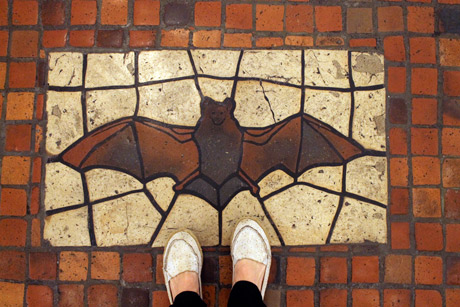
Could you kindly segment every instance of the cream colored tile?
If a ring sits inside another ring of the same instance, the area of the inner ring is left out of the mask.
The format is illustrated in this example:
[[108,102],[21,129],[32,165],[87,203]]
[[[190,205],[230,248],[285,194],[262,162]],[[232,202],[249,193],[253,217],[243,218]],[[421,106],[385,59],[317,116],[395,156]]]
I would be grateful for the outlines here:
[[353,138],[368,149],[381,150],[386,150],[385,114],[385,89],[373,91],[365,91],[355,92],[355,109],[353,123]]
[[202,92],[204,96],[210,97],[216,101],[222,101],[226,98],[231,96],[232,89],[233,85],[233,81],[218,80],[207,78],[199,78],[199,84]]
[[49,66],[48,75],[48,84],[51,86],[61,86],[66,87],[79,86],[83,85],[82,84],[83,55],[81,53],[67,52],[54,52],[49,54],[48,61]]
[[139,88],[140,98],[139,115],[151,118],[165,123],[189,126],[195,126],[201,115],[200,106],[201,99],[195,85],[194,80],[184,80],[182,81],[171,82],[141,87]]
[[83,125],[81,99],[81,92],[60,92],[48,91],[47,96],[46,110],[48,118],[46,137],[46,149],[50,155],[57,155],[78,139],[83,136]]
[[81,208],[72,210],[49,216],[45,218],[45,223],[43,235],[44,239],[49,241],[52,246],[89,246],[90,242],[88,226],[88,210],[86,206]]
[[87,122],[88,130],[90,131],[100,126],[120,118],[128,116],[133,116],[136,108],[136,92],[134,88],[130,89],[88,91],[86,95],[87,115]]
[[288,185],[294,182],[294,179],[285,172],[281,170],[277,170],[270,173],[258,182],[260,189],[259,196],[263,197]]
[[155,81],[194,75],[193,69],[191,65],[189,57],[186,50],[156,50],[154,51],[144,51],[139,54],[139,81],[142,82]]
[[294,245],[325,244],[330,227],[338,205],[339,197],[328,193],[305,186],[297,185],[286,190],[266,200],[265,204],[268,211],[283,238],[286,245]]
[[60,208],[83,203],[84,201],[83,187],[81,177],[79,173],[64,164],[56,162],[56,163],[46,163],[45,188],[45,209],[48,210]]
[[334,191],[341,192],[342,188],[342,182],[343,166],[331,166],[327,167],[318,167],[308,170],[298,177],[298,182],[305,182],[329,189]]
[[347,137],[348,135],[349,122],[351,105],[351,94],[347,93],[331,91],[320,91],[307,89],[305,93],[305,97],[304,112],[328,124]]
[[279,122],[288,117],[299,112],[300,110],[301,91],[300,89],[263,82],[255,81],[238,81],[235,98],[236,102],[235,116],[238,120],[241,126],[248,127],[264,127]]
[[305,50],[305,84],[307,85],[332,87],[349,88],[350,86],[348,78],[348,58],[347,51],[343,50]]
[[198,74],[205,74],[214,76],[227,77],[231,77],[235,76],[238,61],[240,53],[240,51],[224,50],[191,50],[192,56],[194,60],[195,65]]
[[167,210],[175,194],[173,187],[175,185],[175,181],[171,178],[167,177],[161,177],[148,182],[146,185],[147,190],[151,193],[155,200],[161,208],[165,211]]
[[137,180],[133,177],[129,175],[122,172],[117,171],[108,169],[93,169],[85,173],[87,181],[89,196],[91,201],[107,197],[116,195],[143,188],[143,185]]
[[86,79],[86,87],[100,87],[105,86],[128,85],[134,85],[135,64],[134,57],[134,52],[130,52],[128,53],[112,53],[98,54],[94,53],[88,55],[88,59]]
[[94,217],[94,226],[97,245],[102,246],[133,245],[144,244],[148,243],[160,220],[161,216],[155,209],[143,192],[129,195],[109,201],[94,205],[93,207]]
[[264,212],[258,200],[248,191],[242,191],[235,196],[223,211],[222,224],[222,245],[226,246],[230,245],[234,230],[239,221],[244,218],[250,218],[259,222],[264,229],[269,240],[271,246],[280,246],[280,242],[274,229]]
[[239,71],[239,77],[248,77],[266,79],[274,81],[286,82],[291,84],[300,85],[301,83],[301,50],[250,50],[244,52]]
[[214,246],[219,244],[219,231],[218,212],[204,200],[193,195],[181,194],[178,197],[172,209],[156,239],[153,244],[153,247],[161,247],[165,246],[170,236],[175,232],[181,229],[187,229],[193,232],[197,237],[202,246]]
[[387,178],[387,157],[379,157],[365,156],[347,163],[347,174],[346,187],[347,191],[378,201],[384,204],[387,204],[388,195]]
[[372,53],[352,52],[352,73],[355,86],[368,86],[382,84],[384,83],[384,58],[382,54]]
[[386,219],[386,209],[353,199],[349,198],[345,198],[343,207],[339,216],[331,239],[331,243],[356,243],[371,242],[386,243],[387,232]]

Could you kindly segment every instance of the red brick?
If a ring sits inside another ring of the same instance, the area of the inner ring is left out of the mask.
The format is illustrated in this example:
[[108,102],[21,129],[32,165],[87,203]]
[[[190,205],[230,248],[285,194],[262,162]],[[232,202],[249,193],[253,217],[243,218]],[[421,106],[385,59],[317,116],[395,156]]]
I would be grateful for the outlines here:
[[460,96],[460,87],[457,85],[460,84],[460,71],[445,71],[444,74],[444,94],[446,94],[449,96]]
[[315,13],[316,29],[320,32],[329,32],[342,31],[342,11],[340,6],[315,6]]
[[318,36],[316,39],[316,45],[319,46],[343,46],[344,44],[344,40],[342,37],[336,36]]
[[101,17],[101,24],[114,25],[127,25],[128,4],[126,1],[110,0],[102,0]]
[[6,134],[5,151],[29,151],[31,147],[31,125],[6,125]]
[[347,258],[329,257],[324,257],[320,259],[320,283],[347,283]]
[[0,31],[0,56],[2,56],[2,57],[7,55],[8,44],[9,32],[7,31]]
[[458,0],[440,0],[437,2],[441,3],[446,4],[460,4],[460,1]]
[[460,159],[456,159],[448,158],[444,160],[442,168],[443,180],[443,186],[446,187],[460,187]]
[[415,155],[438,155],[438,130],[430,128],[411,128],[411,152]]
[[286,283],[290,285],[309,286],[314,285],[315,279],[315,259],[313,258],[289,257],[287,262]]
[[415,292],[415,306],[418,307],[441,307],[442,305],[442,298],[440,293],[436,290],[424,290],[416,289]]
[[[96,1],[92,0],[73,0],[71,8],[71,25],[93,25],[96,23],[97,13],[97,5]],[[134,3],[140,2],[139,0]]]
[[406,71],[405,67],[388,67],[388,88],[389,92],[394,93],[404,93],[406,90]]
[[36,25],[38,20],[38,5],[37,1],[32,1],[14,0],[13,5],[13,12],[12,21],[13,25]]
[[388,36],[384,38],[384,54],[386,59],[390,61],[401,62],[405,61],[406,57],[405,56],[405,45],[403,36]]
[[443,275],[442,271],[443,269],[443,265],[442,258],[438,257],[424,256],[417,256],[415,259],[415,280],[416,284],[434,285],[438,285],[442,283]]
[[433,125],[437,123],[437,100],[432,98],[414,98],[412,101],[412,124],[421,125]]
[[134,1],[134,25],[160,25],[160,1],[154,0],[143,0],[141,1]]
[[437,69],[433,68],[413,68],[412,73],[411,84],[412,94],[433,95],[437,95]]
[[348,252],[348,247],[345,245],[324,245],[326,246],[321,246],[320,249],[321,252]]
[[20,219],[2,219],[0,222],[0,246],[25,246],[26,241],[27,229],[27,221]]
[[[203,300],[207,306],[216,306],[216,287],[212,285],[203,285],[202,290]],[[270,293],[267,290],[266,294]]]
[[224,36],[224,46],[227,47],[236,47],[234,48],[243,47],[251,47],[252,45],[252,34],[248,33],[225,33]]
[[455,307],[457,306],[459,301],[460,301],[460,289],[447,289],[445,290],[446,300],[446,307]]
[[9,69],[9,86],[12,88],[32,88],[35,86],[36,72],[36,66],[35,62],[11,62]]
[[423,251],[439,251],[443,249],[443,243],[444,245],[442,226],[436,223],[415,223],[415,234],[416,246],[418,250]]
[[407,155],[407,133],[404,129],[400,128],[391,128],[389,132],[390,140],[390,154],[395,155]]
[[436,46],[435,39],[430,37],[418,37],[414,38],[410,38],[410,59],[411,63],[425,63],[436,64]]
[[30,168],[30,157],[10,156],[4,156],[2,163],[1,184],[10,184],[23,185],[28,183]]
[[301,252],[312,253],[316,252],[316,248],[314,247],[293,247],[289,249],[289,252],[295,253],[296,252]]
[[232,283],[232,260],[230,256],[219,256],[219,280],[221,284],[226,285],[231,285]]
[[69,44],[72,46],[77,47],[90,47],[94,46],[95,40],[95,31],[93,30],[76,30],[70,32]]
[[283,38],[281,37],[262,37],[256,39],[256,47],[267,47],[271,48],[272,47],[276,47],[283,46]]
[[29,278],[36,280],[55,280],[57,275],[57,258],[55,253],[47,252],[31,252],[29,255]]
[[256,31],[283,31],[284,7],[280,5],[272,5],[258,4],[256,7]]
[[8,25],[8,8],[9,8],[7,0],[0,0],[0,26]]
[[116,252],[93,252],[91,258],[91,279],[119,280],[120,270],[120,255]]
[[405,307],[410,306],[412,300],[411,299],[411,294],[410,290],[402,289],[385,289],[384,292],[384,307]]
[[156,258],[156,268],[155,272],[156,272],[155,278],[156,284],[165,284],[165,282],[164,275],[162,270],[163,264],[163,256],[162,254],[158,254]]
[[375,289],[353,289],[352,291],[353,305],[351,306],[358,307],[364,306],[369,307],[379,307],[380,305],[380,298],[379,291]]
[[374,38],[368,38],[366,39],[350,39],[349,42],[350,47],[376,47],[376,39]]
[[40,183],[41,177],[41,158],[34,158],[33,163],[32,180],[33,183]]
[[212,30],[208,31],[204,30],[202,31],[198,31],[193,33],[193,44],[195,47],[206,48],[216,48],[220,47],[221,43],[221,31],[219,30]]
[[29,120],[33,118],[34,102],[34,93],[24,92],[17,92],[15,93],[8,93],[7,100],[6,120]]
[[83,281],[87,279],[88,267],[88,256],[86,252],[65,251],[60,253],[59,270],[59,279],[66,281]]
[[43,285],[29,285],[27,289],[26,302],[27,300],[27,306],[34,307],[49,307],[53,306],[53,292],[51,288],[47,286]]
[[407,113],[407,106],[405,100],[401,98],[391,98],[389,102],[390,106],[389,107],[389,119],[390,123],[397,124],[406,124],[408,118]]
[[151,254],[132,253],[134,254],[124,254],[123,259],[123,280],[130,282],[147,282],[152,281],[152,258]]
[[407,158],[391,158],[390,161],[390,177],[391,185],[394,186],[407,186],[408,184],[408,167]]
[[12,31],[12,41],[10,53],[11,57],[36,57],[38,54],[38,31]]
[[416,185],[421,185],[432,184],[436,185],[441,183],[440,174],[440,163],[439,158],[429,157],[412,157],[413,177],[413,183]]
[[404,29],[402,9],[401,7],[393,6],[386,7],[378,7],[378,30],[381,32],[390,32],[403,31]]
[[441,217],[441,200],[440,189],[430,188],[413,188],[413,210],[414,216],[419,217]]
[[440,61],[441,65],[446,66],[460,66],[460,55],[458,51],[459,49],[460,51],[460,39],[446,38],[442,38],[440,39],[439,40],[439,51]]
[[460,219],[460,191],[450,189],[445,192],[444,199],[444,214],[445,218],[452,219]]
[[346,19],[347,21],[347,33],[373,33],[372,8],[356,8],[350,7],[346,9],[347,15]]
[[442,153],[446,155],[460,155],[460,143],[459,145],[460,137],[460,129],[456,128],[443,128],[442,131]]
[[152,307],[157,306],[168,306],[170,305],[168,295],[166,291],[154,291],[152,294]]
[[6,76],[7,68],[7,64],[4,62],[0,62],[0,89],[4,89],[5,87]]
[[24,290],[24,284],[4,282],[0,282],[0,306],[23,306]]
[[447,224],[446,227],[446,251],[449,252],[460,252],[460,224]]
[[185,29],[177,29],[173,30],[162,30],[161,39],[161,46],[172,47],[187,47],[189,44],[189,37],[190,31]]
[[392,222],[391,225],[391,248],[396,250],[397,249],[409,249],[410,247],[410,240],[409,223],[405,222]]
[[3,250],[5,251],[0,251],[0,267],[2,268],[0,271],[0,279],[10,279],[22,281],[25,279],[26,266],[25,252],[15,251],[9,251]]
[[130,47],[153,47],[155,46],[156,36],[156,31],[144,30],[146,31],[136,30],[132,30],[134,31],[130,31],[130,41],[129,43]]
[[52,26],[63,25],[65,20],[65,2],[58,0],[43,0],[41,7],[41,19],[43,25],[48,25]]
[[434,33],[434,7],[419,6],[421,7],[407,6],[407,25],[408,31],[412,32],[425,33]]
[[195,26],[217,27],[221,25],[221,2],[195,2]]
[[287,5],[286,10],[286,31],[293,32],[304,32],[313,33],[313,7],[310,5]]
[[408,189],[400,188],[392,188],[391,191],[390,212],[393,215],[403,215],[408,214],[409,197],[409,193]]
[[352,260],[352,282],[357,283],[379,283],[379,261],[378,256],[354,256]]
[[25,216],[27,212],[27,195],[25,189],[3,188],[1,192],[0,215],[2,215]]
[[314,305],[314,294],[312,290],[290,290],[286,291],[286,306],[295,307],[313,307]]
[[74,284],[61,284],[58,289],[59,297],[59,307],[63,307],[82,306],[84,305],[84,285]]
[[124,36],[124,31],[122,30],[98,30],[97,39],[97,46],[100,47],[117,48],[121,48],[123,44]]
[[412,257],[409,255],[387,255],[385,259],[385,280],[384,278],[385,283],[410,284],[412,281]]
[[35,219],[32,219],[31,232],[31,244],[34,248],[35,247],[41,246],[41,220],[37,218],[33,218]]
[[346,307],[347,305],[347,290],[343,289],[337,289],[329,288],[331,289],[326,289],[320,290],[320,306],[327,306],[342,307]]
[[225,23],[226,28],[239,29],[252,29],[252,4],[228,4],[226,7],[226,25]]
[[106,307],[113,306],[118,306],[118,291],[116,286],[111,284],[101,284],[97,285],[93,285],[88,288],[88,306],[91,307],[108,306]]
[[51,30],[49,31],[44,31],[43,34],[42,43],[43,47],[48,48],[52,48],[63,47],[66,45],[67,35],[67,30]]
[[446,262],[446,266],[447,276],[446,278],[447,284],[452,285],[460,285],[460,259],[459,257],[451,256],[452,257],[447,257]]

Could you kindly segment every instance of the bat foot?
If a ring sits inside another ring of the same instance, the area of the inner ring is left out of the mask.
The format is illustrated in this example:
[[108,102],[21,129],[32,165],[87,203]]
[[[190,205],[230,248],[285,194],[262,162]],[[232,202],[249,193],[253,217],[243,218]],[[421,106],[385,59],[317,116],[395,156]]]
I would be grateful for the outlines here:
[[260,189],[259,187],[255,185],[251,185],[250,190],[252,195],[257,196],[258,196]]
[[182,183],[178,183],[180,184],[177,184],[173,186],[173,190],[176,192],[182,191],[184,187],[184,184]]

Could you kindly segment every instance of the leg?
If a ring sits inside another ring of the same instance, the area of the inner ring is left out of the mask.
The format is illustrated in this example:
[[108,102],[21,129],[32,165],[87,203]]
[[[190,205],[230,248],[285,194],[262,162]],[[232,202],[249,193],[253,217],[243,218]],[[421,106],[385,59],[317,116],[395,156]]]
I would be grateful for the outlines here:
[[266,307],[263,301],[261,293],[258,287],[254,283],[247,281],[239,281],[235,283],[231,291],[228,303],[228,307]]
[[207,306],[204,302],[196,292],[188,291],[184,291],[179,294],[175,297],[174,302],[171,306],[172,307],[205,307]]

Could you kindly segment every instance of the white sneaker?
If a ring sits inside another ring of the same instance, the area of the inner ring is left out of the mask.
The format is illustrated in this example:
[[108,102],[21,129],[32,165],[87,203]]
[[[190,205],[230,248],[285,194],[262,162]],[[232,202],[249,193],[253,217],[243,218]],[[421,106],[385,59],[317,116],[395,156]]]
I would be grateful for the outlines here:
[[267,287],[271,261],[271,248],[267,237],[263,229],[256,221],[249,219],[244,219],[239,222],[235,229],[232,240],[231,247],[231,254],[233,262],[233,282],[234,278],[235,267],[238,261],[244,259],[249,259],[265,265],[265,272],[261,289],[261,294],[263,299]]
[[196,237],[190,232],[186,230],[177,232],[170,238],[164,251],[163,262],[163,273],[165,278],[165,282],[170,303],[173,304],[173,298],[169,283],[171,279],[184,272],[195,272],[198,274],[199,292],[200,297],[202,297],[201,274],[203,262],[203,257],[200,245]]

